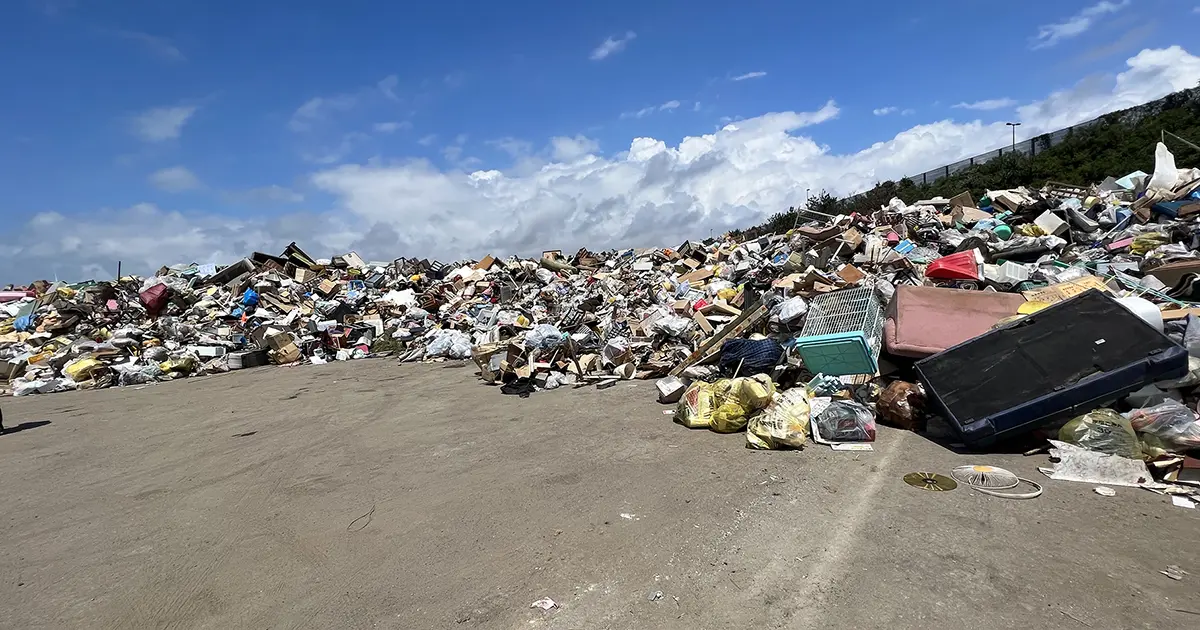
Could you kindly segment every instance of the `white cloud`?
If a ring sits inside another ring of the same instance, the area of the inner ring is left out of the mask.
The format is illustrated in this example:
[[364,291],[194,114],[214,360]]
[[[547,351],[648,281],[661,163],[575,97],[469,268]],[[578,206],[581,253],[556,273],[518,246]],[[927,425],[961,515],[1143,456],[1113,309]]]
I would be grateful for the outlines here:
[[993,99],[983,100],[971,103],[961,102],[951,107],[955,108],[984,111],[989,111],[1010,108],[1017,104],[1016,100],[1009,98]]
[[373,130],[378,133],[390,134],[400,130],[408,130],[412,128],[412,123],[408,121],[394,122],[385,122],[375,123],[373,126]]
[[629,42],[636,38],[636,33],[632,31],[627,31],[623,37],[615,39],[613,37],[609,37],[592,51],[589,58],[595,61],[602,60],[613,54],[623,51]]
[[743,81],[745,80],[763,77],[767,75],[767,72],[763,71],[754,71],[739,75],[731,78],[732,81]]
[[701,103],[698,101],[694,103],[693,107],[693,111],[697,112],[700,111],[701,107]]
[[370,138],[367,134],[360,132],[350,132],[341,135],[335,143],[321,146],[314,150],[301,152],[301,156],[305,161],[325,165],[333,164],[343,161],[354,149],[360,142]]
[[599,142],[581,135],[570,137],[558,136],[550,138],[550,146],[553,159],[563,162],[570,162],[599,150]]
[[169,192],[180,192],[197,189],[202,186],[200,181],[188,168],[181,166],[175,166],[158,170],[149,177],[151,184],[160,189]]
[[436,142],[437,138],[437,134],[429,134],[424,136],[417,140],[417,143],[423,146],[430,146]]
[[630,119],[628,118],[640,119],[659,111],[671,111],[681,107],[681,102],[677,100],[671,100],[656,106],[648,106],[632,112],[623,112],[619,117],[622,119]]
[[912,115],[916,113],[916,110],[911,108],[907,108],[905,109],[904,109],[900,112],[901,116],[908,116]]
[[390,100],[395,101],[401,100],[396,91],[398,84],[398,75],[392,74],[377,82],[377,86],[382,93]]
[[42,212],[35,215],[22,227],[21,240],[9,249],[0,243],[0,250],[18,259],[0,258],[0,274],[14,282],[29,282],[37,277],[86,278],[115,277],[117,260],[121,260],[124,273],[150,273],[164,264],[196,262],[230,263],[256,250],[281,251],[291,240],[312,241],[312,231],[328,229],[327,242],[337,242],[344,229],[336,220],[308,215],[293,215],[272,219],[244,219],[232,216],[166,211],[153,204],[141,203],[125,209],[103,209],[81,216],[67,217],[55,212]]
[[183,127],[198,108],[194,106],[177,106],[175,107],[160,107],[147,110],[134,117],[132,121],[132,132],[147,142],[159,142],[179,138]]
[[[473,164],[478,162],[478,158],[469,157],[464,159],[462,156],[464,152],[466,143],[468,139],[468,135],[464,133],[460,133],[454,138],[452,143],[443,147],[440,152],[445,160],[459,168],[466,168]],[[497,141],[491,141],[485,144],[491,144]]]
[[898,111],[898,108],[893,106],[889,106],[887,107],[877,108],[872,111],[875,116],[885,116],[889,115]]
[[289,121],[289,128],[295,132],[310,131],[316,123],[323,121],[333,112],[343,112],[352,109],[358,104],[359,100],[357,96],[349,94],[343,94],[330,97],[315,97],[302,104],[293,114]]
[[223,196],[227,201],[254,204],[297,203],[304,201],[304,196],[300,193],[289,188],[277,185],[271,185],[240,191],[227,191]]
[[[573,143],[551,140],[547,152],[555,155],[535,169],[465,171],[459,163],[442,169],[427,160],[375,161],[319,169],[308,182],[335,201],[323,213],[274,215],[269,218],[169,212],[147,204],[68,217],[18,207],[14,215],[31,217],[0,233],[0,282],[26,282],[38,276],[76,278],[124,259],[127,270],[146,272],[176,262],[230,262],[254,250],[277,251],[293,239],[319,257],[354,249],[367,258],[388,259],[402,255],[449,260],[486,253],[531,255],[548,248],[672,245],[692,237],[752,225],[802,200],[806,188],[844,195],[869,188],[878,181],[909,175],[1010,143],[1011,130],[1002,123],[940,121],[918,125],[860,150],[838,152],[804,134],[806,128],[837,117],[838,107],[832,101],[813,111],[768,113],[729,124],[714,132],[688,136],[673,145],[651,137],[632,138],[626,150],[600,156],[576,136]],[[1126,70],[1115,76],[1091,77],[1013,112],[1023,136],[1030,137],[1195,86],[1200,79],[1200,59],[1174,47],[1143,51],[1128,60]],[[1153,164],[1153,147],[1146,147],[1145,163]]]
[[635,118],[639,119],[655,112],[658,108],[653,106],[649,106],[632,112],[623,112],[620,116],[621,119]]
[[1130,5],[1131,0],[1103,0],[1095,4],[1087,7],[1062,22],[1040,26],[1037,35],[1031,40],[1031,48],[1036,49],[1047,48],[1055,45],[1064,40],[1080,36],[1089,30],[1099,18],[1107,14],[1118,12]]
[[1017,108],[1018,119],[1037,121],[1045,131],[1057,129],[1100,116],[1111,111],[1132,107],[1183,89],[1195,87],[1200,79],[1200,57],[1193,56],[1177,45],[1164,49],[1146,49],[1127,61],[1128,69],[1116,76],[1115,83],[1110,77],[1094,76],[1083,79],[1070,89],[1055,92],[1042,101]]
[[173,44],[171,40],[163,37],[154,36],[146,33],[131,31],[119,31],[115,35],[127,40],[139,42],[155,55],[165,60],[172,61],[183,61],[187,59],[180,50]]
[[515,158],[527,155],[532,152],[532,143],[527,141],[512,137],[504,137],[493,140],[486,141],[485,144],[501,150]]

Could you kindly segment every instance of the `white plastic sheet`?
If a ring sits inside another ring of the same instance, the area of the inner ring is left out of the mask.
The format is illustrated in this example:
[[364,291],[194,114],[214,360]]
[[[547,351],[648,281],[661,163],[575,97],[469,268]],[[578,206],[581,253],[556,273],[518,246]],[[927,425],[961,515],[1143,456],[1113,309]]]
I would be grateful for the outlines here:
[[1159,142],[1156,147],[1155,154],[1155,169],[1148,185],[1149,190],[1168,192],[1172,190],[1178,181],[1178,172],[1173,155],[1163,143]]
[[780,323],[788,323],[793,322],[806,314],[808,309],[808,305],[802,297],[796,296],[786,300],[780,305],[779,316]]
[[426,349],[425,358],[444,357],[456,359],[466,359],[471,357],[471,340],[465,333],[455,330],[438,330],[433,333],[433,338]]

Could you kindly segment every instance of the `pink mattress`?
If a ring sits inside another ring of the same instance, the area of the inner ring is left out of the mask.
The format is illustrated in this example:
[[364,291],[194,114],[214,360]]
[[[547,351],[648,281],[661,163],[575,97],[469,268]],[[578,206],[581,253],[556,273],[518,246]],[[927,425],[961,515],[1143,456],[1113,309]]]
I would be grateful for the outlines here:
[[916,358],[929,356],[985,333],[1000,320],[1015,314],[1024,300],[1023,295],[988,291],[972,291],[922,286],[900,285],[889,307],[884,327],[884,340],[887,351],[894,355]]

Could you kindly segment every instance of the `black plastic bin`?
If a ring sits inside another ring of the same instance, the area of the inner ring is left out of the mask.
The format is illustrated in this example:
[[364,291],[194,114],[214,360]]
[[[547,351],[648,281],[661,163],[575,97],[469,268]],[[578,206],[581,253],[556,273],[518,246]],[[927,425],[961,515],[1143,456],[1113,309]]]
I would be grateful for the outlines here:
[[1188,368],[1187,351],[1102,292],[1091,290],[915,363],[915,367],[929,397],[932,409],[942,415],[959,433],[966,445],[984,447],[1002,438],[1026,432],[1055,421],[1080,415],[1154,382],[1184,376]]

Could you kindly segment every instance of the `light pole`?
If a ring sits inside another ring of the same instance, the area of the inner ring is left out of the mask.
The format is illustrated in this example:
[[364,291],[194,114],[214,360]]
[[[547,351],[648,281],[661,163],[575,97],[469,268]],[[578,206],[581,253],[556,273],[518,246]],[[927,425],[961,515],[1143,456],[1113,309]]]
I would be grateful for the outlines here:
[[1016,127],[1020,126],[1023,123],[1017,122],[1006,122],[1005,125],[1012,127],[1012,152],[1016,153],[1015,152],[1015,135]]
[[803,211],[798,208],[795,211],[794,217],[793,230],[798,226],[799,218],[802,212],[806,212],[809,206],[809,194],[810,188],[806,188],[806,198],[804,207]]

